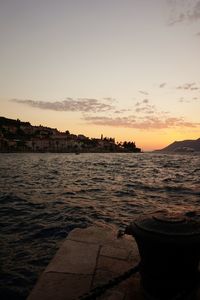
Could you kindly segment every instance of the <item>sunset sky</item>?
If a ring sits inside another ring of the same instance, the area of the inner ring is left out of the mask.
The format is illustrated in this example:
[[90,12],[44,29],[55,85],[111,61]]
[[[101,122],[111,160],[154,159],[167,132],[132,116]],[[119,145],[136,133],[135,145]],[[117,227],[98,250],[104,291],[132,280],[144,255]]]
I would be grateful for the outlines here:
[[117,141],[132,140],[144,150],[159,149],[176,140],[200,138],[200,1],[196,0],[44,0],[0,0],[0,116],[28,121],[33,125],[40,124],[77,134],[81,133],[90,137],[100,137],[100,135],[115,137]]

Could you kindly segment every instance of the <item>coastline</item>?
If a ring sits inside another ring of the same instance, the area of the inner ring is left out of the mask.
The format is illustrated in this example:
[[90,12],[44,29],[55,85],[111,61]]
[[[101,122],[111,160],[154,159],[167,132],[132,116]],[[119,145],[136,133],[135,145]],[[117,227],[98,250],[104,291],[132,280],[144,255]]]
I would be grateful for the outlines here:
[[33,126],[28,122],[23,122],[19,120],[8,119],[0,116],[0,152],[7,153],[44,153],[48,152],[53,153],[77,153],[75,154],[84,153],[138,153],[142,150],[136,146],[135,142],[132,141],[116,142],[114,137],[105,137],[101,134],[100,138],[90,138],[82,134],[73,134],[66,130],[65,132],[61,132],[55,128],[51,128],[40,125],[41,126]]
[[[140,153],[145,153],[142,151],[105,151],[98,150],[86,151],[81,151],[77,152],[73,151],[19,151],[21,150],[17,151],[16,150],[12,151],[4,151],[0,150],[0,153],[53,153],[57,154],[59,153],[66,154],[64,153],[69,154],[69,153],[77,155],[81,154],[92,153],[126,153],[131,153],[135,154]],[[149,153],[151,153],[150,151]]]

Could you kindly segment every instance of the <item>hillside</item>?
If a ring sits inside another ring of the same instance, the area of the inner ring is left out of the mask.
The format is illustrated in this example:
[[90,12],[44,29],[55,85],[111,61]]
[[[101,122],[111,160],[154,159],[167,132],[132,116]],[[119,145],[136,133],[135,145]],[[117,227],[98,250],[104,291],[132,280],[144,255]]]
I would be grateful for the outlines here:
[[190,140],[176,141],[164,148],[160,150],[158,150],[159,152],[172,153],[181,152],[185,153],[192,152],[200,152],[200,138],[196,139],[198,140]]
[[79,153],[80,152],[131,152],[136,153],[141,152],[141,149],[136,147],[135,142],[131,142],[123,141],[125,142],[115,143],[115,138],[104,137],[101,134],[101,138],[91,138],[87,137],[82,134],[71,134],[68,129],[64,132],[61,132],[55,128],[51,128],[42,126],[33,126],[28,122],[23,122],[18,119],[17,120],[9,119],[4,117],[0,117],[0,152],[71,152]]

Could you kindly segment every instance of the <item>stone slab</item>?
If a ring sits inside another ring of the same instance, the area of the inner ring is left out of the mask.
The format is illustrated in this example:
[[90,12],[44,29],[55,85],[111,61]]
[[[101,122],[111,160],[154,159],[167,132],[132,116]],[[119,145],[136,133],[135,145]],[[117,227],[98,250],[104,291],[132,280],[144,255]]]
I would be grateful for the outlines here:
[[[90,290],[89,289],[107,282],[111,279],[124,272],[133,266],[133,262],[138,264],[139,256],[137,246],[133,238],[126,235],[117,239],[117,233],[118,231],[116,227],[111,228],[97,227],[93,226],[85,229],[75,229],[70,233],[42,275],[29,297],[28,300],[53,299],[60,300],[68,300],[75,299]],[[121,300],[125,298],[126,294],[126,289],[116,287],[106,292],[101,298],[106,300]]]
[[130,253],[130,249],[118,248],[110,246],[106,246],[106,245],[101,248],[100,255],[114,258],[123,259],[124,259],[124,260],[128,258]]
[[82,295],[90,290],[91,281],[92,277],[91,275],[67,274],[59,273],[44,273],[27,299],[28,300],[72,300],[76,299]]
[[[99,299],[102,300],[112,299],[115,300],[121,299],[125,300],[143,300],[143,297],[140,288],[140,277],[138,273],[126,280],[105,292]],[[121,274],[122,273],[118,274],[108,271],[98,269],[96,272],[93,283],[93,288],[95,287],[106,283],[110,280]]]
[[110,280],[114,278],[116,275],[116,274],[108,270],[103,270],[100,269],[96,270],[93,280],[92,287],[93,288],[94,288],[98,286],[106,283]]
[[102,227],[90,226],[92,227],[85,228],[84,230],[82,229],[75,229],[69,233],[68,238],[66,239],[70,240],[84,242],[88,243],[92,243],[100,245],[105,244],[116,239],[117,233],[117,229],[114,228],[109,230],[106,230]]
[[111,272],[117,275],[120,274],[122,274],[127,271],[132,267],[133,267],[130,263],[130,262],[124,260],[114,259],[109,257],[101,256],[100,256],[98,261],[97,270],[102,270]]
[[75,241],[67,240],[61,247],[58,251],[53,259],[47,267],[45,271],[46,273],[49,272],[70,273],[71,274],[87,274],[89,275],[94,273],[97,258],[99,250],[99,246],[97,245],[84,243]]
[[134,238],[131,236],[127,235],[123,235],[123,236],[119,238],[117,237],[118,231],[119,230],[115,227],[108,228],[92,226],[87,228],[83,229],[78,228],[69,233],[67,240],[70,240],[83,242],[92,243],[100,245],[104,245],[117,248],[120,249],[128,249],[126,250],[132,249],[136,250],[138,253],[137,245]]

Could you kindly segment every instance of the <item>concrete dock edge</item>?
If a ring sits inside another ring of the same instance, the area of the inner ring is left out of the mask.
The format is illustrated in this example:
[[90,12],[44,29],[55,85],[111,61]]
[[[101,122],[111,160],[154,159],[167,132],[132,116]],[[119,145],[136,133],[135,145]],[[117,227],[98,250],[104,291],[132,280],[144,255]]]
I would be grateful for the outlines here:
[[[132,237],[125,235],[121,238],[117,238],[117,228],[113,227],[107,227],[94,226],[84,229],[76,229],[71,232],[40,277],[37,283],[26,300],[68,300],[77,299],[82,295],[99,285],[105,283],[109,280],[123,273],[135,265],[139,262],[139,255],[137,246],[135,241]],[[139,275],[134,275],[117,286],[105,292],[99,299],[120,300],[126,300],[133,299],[138,300],[142,299],[139,282]]]

